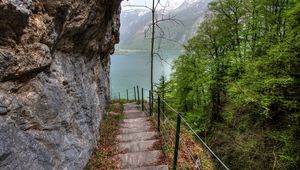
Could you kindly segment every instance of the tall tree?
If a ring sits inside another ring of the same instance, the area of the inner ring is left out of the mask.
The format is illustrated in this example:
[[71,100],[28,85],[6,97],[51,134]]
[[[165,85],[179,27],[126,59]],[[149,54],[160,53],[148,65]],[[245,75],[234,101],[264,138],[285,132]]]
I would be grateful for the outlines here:
[[[159,53],[160,47],[162,40],[171,41],[171,42],[175,42],[177,41],[171,39],[165,35],[165,30],[159,25],[163,22],[171,22],[179,25],[183,25],[183,23],[174,16],[170,15],[166,17],[163,11],[160,16],[159,18],[157,14],[159,10],[159,7],[163,9],[167,7],[161,3],[161,0],[152,0],[152,4],[151,7],[150,7],[146,5],[128,5],[126,6],[135,7],[139,7],[149,9],[151,12],[151,23],[148,28],[145,32],[145,36],[147,36],[147,34],[150,30],[151,47],[150,45],[150,65],[151,63],[150,70],[150,81],[151,97],[153,100],[154,91],[154,58],[156,54],[160,59],[160,60],[164,61],[163,57],[161,57]],[[153,101],[152,99],[151,105],[153,108]],[[155,40],[159,40],[158,44]]]
[[[155,25],[156,27],[155,20],[155,14],[157,5],[160,3],[160,0],[157,1],[157,3],[155,3],[155,0],[153,0],[152,3],[152,11],[151,9],[152,15],[152,24],[151,22],[152,27],[150,28],[152,28],[151,37],[151,69],[150,73],[151,79],[151,98],[153,99],[154,98],[153,95],[153,84],[154,86],[153,81],[153,73],[154,69],[153,71],[154,65],[154,53],[155,37]],[[152,99],[151,101],[151,106],[153,109],[153,101]]]

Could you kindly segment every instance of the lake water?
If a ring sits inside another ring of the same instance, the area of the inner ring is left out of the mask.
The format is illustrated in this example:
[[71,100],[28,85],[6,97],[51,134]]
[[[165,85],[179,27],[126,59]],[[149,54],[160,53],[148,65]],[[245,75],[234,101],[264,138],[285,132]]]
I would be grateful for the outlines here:
[[[138,85],[147,89],[150,89],[150,69],[151,65],[150,60],[150,52],[132,52],[124,54],[115,54],[111,56],[111,74],[110,72],[111,80],[111,87],[112,91],[111,92],[113,97],[117,97],[119,91],[121,94],[124,99],[126,95],[126,89],[129,89],[129,94],[133,99],[133,87]],[[158,82],[159,78],[164,74],[169,79],[171,72],[171,65],[174,60],[180,55],[180,51],[169,51],[161,54],[165,61],[162,61],[157,57],[154,58],[154,82]]]

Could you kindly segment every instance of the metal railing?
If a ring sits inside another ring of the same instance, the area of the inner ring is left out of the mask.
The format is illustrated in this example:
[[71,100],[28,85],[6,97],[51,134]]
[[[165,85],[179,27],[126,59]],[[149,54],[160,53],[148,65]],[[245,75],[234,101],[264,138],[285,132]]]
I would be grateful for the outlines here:
[[[178,161],[179,150],[180,142],[180,131],[182,122],[187,128],[204,147],[217,161],[224,169],[229,170],[228,166],[220,159],[206,143],[196,132],[180,112],[175,109],[158,94],[153,92],[150,90],[145,88],[141,88],[141,99],[140,96],[140,90],[139,86],[137,86],[132,88],[116,93],[119,101],[120,102],[125,91],[126,102],[130,101],[130,95],[134,95],[133,96],[134,101],[138,103],[137,104],[141,105],[142,111],[147,111],[150,116],[156,116],[157,129],[160,133],[161,127],[166,125],[162,125],[163,119],[168,122],[172,129],[176,132],[175,137],[175,142],[173,160],[173,170],[176,170]],[[174,126],[171,122],[170,118],[169,118],[161,107],[161,103],[162,104],[166,105],[170,111],[176,114],[176,125]],[[187,145],[183,144],[184,149],[195,165],[196,169],[200,169],[199,160],[194,158],[193,154],[191,150]],[[148,100],[144,99],[145,95],[143,94],[148,90]],[[154,115],[154,104],[156,105],[156,111],[157,109],[156,115]],[[129,92],[130,90],[134,90],[130,93]],[[153,98],[150,96],[156,96]],[[149,101],[145,104],[145,101]],[[152,106],[151,103],[154,103]]]

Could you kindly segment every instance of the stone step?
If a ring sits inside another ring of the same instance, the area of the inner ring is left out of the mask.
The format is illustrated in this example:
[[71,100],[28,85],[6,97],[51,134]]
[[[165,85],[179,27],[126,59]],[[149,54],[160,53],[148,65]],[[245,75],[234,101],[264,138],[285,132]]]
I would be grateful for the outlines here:
[[168,170],[168,166],[166,165],[159,165],[157,166],[153,166],[143,167],[128,169],[121,169],[124,170]]
[[124,113],[139,112],[141,112],[141,111],[135,108],[136,109],[128,109],[124,110]]
[[126,107],[124,108],[124,112],[131,111],[140,111],[138,106],[134,106],[132,107]]
[[150,120],[148,117],[142,117],[140,118],[135,118],[127,119],[123,119],[123,122],[126,123],[132,123],[136,122],[141,123],[142,122],[146,122]]
[[146,121],[148,122],[137,122],[125,123],[121,123],[120,126],[122,128],[139,128],[145,126],[151,126],[151,125],[150,121]]
[[156,142],[158,142],[158,140],[149,140],[145,141],[131,142],[127,142],[119,143],[119,151],[122,152],[139,152],[144,151],[151,150]]
[[123,105],[126,107],[130,107],[128,108],[132,107],[135,107],[140,106],[135,103],[128,103]]
[[160,159],[163,155],[161,151],[156,150],[154,151],[135,152],[132,153],[120,154],[118,156],[121,162],[121,168],[124,169],[130,169],[134,168],[143,167],[149,165],[158,164],[160,161]]
[[151,126],[142,126],[140,127],[123,128],[120,128],[119,133],[120,131],[120,134],[132,133],[136,133],[141,132],[151,131]]
[[134,103],[124,104],[124,118],[120,125],[119,134],[117,137],[118,142],[119,140],[118,149],[121,154],[117,155],[120,160],[121,169],[128,170],[168,170],[168,165],[158,165],[161,163],[162,151],[157,150],[156,151],[154,147],[156,142],[158,142],[158,134],[152,126],[152,123],[145,113],[138,110],[140,107]]
[[142,118],[146,117],[146,114],[144,112],[138,111],[131,111],[129,112],[125,111],[124,114],[125,119],[138,118]]
[[147,140],[156,139],[158,134],[157,132],[153,131],[151,132],[143,132],[133,133],[123,134],[117,135],[117,139],[119,142],[123,142],[138,141],[136,142],[140,141],[144,141]]
[[124,106],[124,111],[131,110],[137,110],[138,108],[138,106],[136,105],[131,105],[133,106],[126,105],[128,106]]

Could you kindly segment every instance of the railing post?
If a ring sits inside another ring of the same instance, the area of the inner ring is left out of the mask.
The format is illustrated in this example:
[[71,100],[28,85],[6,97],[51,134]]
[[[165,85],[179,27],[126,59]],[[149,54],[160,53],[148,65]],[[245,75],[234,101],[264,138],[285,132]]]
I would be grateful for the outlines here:
[[144,88],[142,88],[142,93],[141,91],[142,95],[141,101],[142,107],[142,111],[144,111]]
[[158,94],[157,103],[158,107],[157,110],[157,115],[158,113],[157,117],[157,121],[158,125],[157,123],[158,132],[160,132],[160,112],[161,114],[160,105],[160,97]]
[[174,153],[173,166],[173,170],[176,170],[178,158],[179,143],[180,137],[180,131],[181,117],[180,113],[177,113],[177,120],[176,131],[176,135],[175,148]]
[[119,103],[121,103],[120,92],[119,93]]
[[127,103],[129,100],[128,93],[128,89],[126,89],[127,99]]
[[151,109],[152,107],[151,111],[151,115],[153,115],[154,101],[154,95],[152,90],[151,93]]
[[152,115],[152,110],[151,101],[152,103],[151,98],[151,90],[149,90],[149,113],[151,117]]
[[134,99],[136,103],[136,88],[134,86]]
[[139,91],[139,87],[137,85],[137,90],[138,102],[136,103],[140,104],[140,98]]

